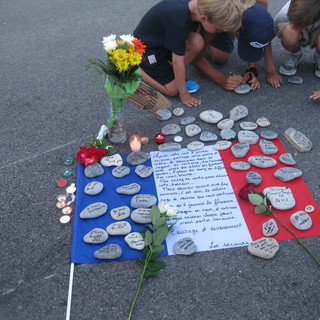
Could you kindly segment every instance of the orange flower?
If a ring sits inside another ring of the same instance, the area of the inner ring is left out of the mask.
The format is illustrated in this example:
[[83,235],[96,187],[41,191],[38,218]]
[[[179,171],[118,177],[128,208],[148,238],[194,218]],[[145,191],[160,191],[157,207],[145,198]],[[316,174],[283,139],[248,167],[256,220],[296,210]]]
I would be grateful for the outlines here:
[[140,54],[144,54],[145,52],[146,45],[144,44],[143,43],[140,39],[133,39],[132,42],[135,46],[136,51],[140,53]]

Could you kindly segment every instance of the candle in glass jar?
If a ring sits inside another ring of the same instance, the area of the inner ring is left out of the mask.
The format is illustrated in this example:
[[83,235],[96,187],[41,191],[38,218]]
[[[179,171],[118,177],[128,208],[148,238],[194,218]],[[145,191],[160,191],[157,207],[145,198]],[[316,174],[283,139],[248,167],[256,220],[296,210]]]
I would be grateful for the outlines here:
[[132,135],[129,140],[130,148],[132,152],[137,152],[141,150],[141,139],[139,135]]
[[158,133],[155,135],[155,139],[156,143],[161,144],[165,142],[165,135],[162,133]]

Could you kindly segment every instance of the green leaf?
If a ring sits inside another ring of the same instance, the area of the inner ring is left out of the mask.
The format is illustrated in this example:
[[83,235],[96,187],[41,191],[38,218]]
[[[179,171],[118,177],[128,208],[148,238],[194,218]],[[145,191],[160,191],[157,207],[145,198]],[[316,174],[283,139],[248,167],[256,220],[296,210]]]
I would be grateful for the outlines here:
[[267,207],[263,205],[257,205],[255,208],[255,213],[258,214],[264,213],[267,209]]
[[271,213],[272,206],[268,206],[270,207],[266,207],[264,214],[265,215],[270,215]]
[[150,261],[147,267],[148,272],[149,271],[153,271],[152,272],[158,271],[164,268],[165,267],[165,263],[162,261]]
[[160,211],[158,207],[159,206],[153,205],[150,212],[151,220],[153,225],[156,225],[156,221],[160,218]]
[[150,257],[150,260],[155,260],[159,257],[162,250],[158,252],[157,250],[157,252],[153,252]]
[[161,217],[155,221],[155,227],[157,228],[161,227],[165,225],[167,220],[165,217]]
[[168,228],[166,225],[159,228],[154,232],[153,237],[153,241],[154,245],[158,245],[162,243],[166,238],[168,234]]
[[151,246],[153,239],[152,235],[150,231],[151,230],[146,230],[145,234],[144,235],[144,239],[146,246]]
[[153,247],[153,252],[159,252],[159,253],[163,251],[164,249],[164,245],[160,244]]
[[107,150],[107,155],[112,155],[116,153],[117,152],[115,148],[111,146],[109,146],[105,149]]
[[249,193],[248,196],[250,202],[254,205],[261,205],[263,202],[263,196],[262,198],[259,194],[253,193]]
[[144,274],[144,278],[147,278],[153,276],[157,274],[157,272],[154,272],[146,270]]

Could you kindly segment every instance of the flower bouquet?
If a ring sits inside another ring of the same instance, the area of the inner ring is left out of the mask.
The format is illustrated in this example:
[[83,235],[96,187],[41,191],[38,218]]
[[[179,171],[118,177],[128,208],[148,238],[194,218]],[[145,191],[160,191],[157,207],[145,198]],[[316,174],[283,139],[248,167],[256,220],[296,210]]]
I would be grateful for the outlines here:
[[126,141],[126,132],[119,118],[125,101],[128,97],[135,93],[139,86],[141,81],[141,73],[139,67],[146,47],[141,40],[137,39],[130,35],[122,35],[119,40],[116,40],[116,35],[113,34],[107,37],[104,37],[102,42],[107,54],[107,58],[106,62],[96,58],[88,59],[89,63],[86,67],[88,69],[92,69],[97,72],[97,76],[104,75],[106,78],[104,89],[111,100],[111,110],[107,125],[109,130],[109,141],[115,143],[122,143]]

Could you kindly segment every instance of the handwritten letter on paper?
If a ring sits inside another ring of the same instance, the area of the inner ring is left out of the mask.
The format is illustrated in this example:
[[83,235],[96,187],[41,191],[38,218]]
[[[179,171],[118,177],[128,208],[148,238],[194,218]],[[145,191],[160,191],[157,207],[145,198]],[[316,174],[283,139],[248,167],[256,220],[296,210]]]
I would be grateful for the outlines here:
[[187,149],[170,152],[151,152],[151,158],[157,192],[158,200],[179,209],[176,223],[167,238],[168,255],[172,255],[173,244],[180,239],[188,236],[192,238],[198,247],[198,251],[204,251],[249,245],[252,240],[225,169],[223,162],[218,151],[214,150],[212,146],[208,146],[194,152]]

